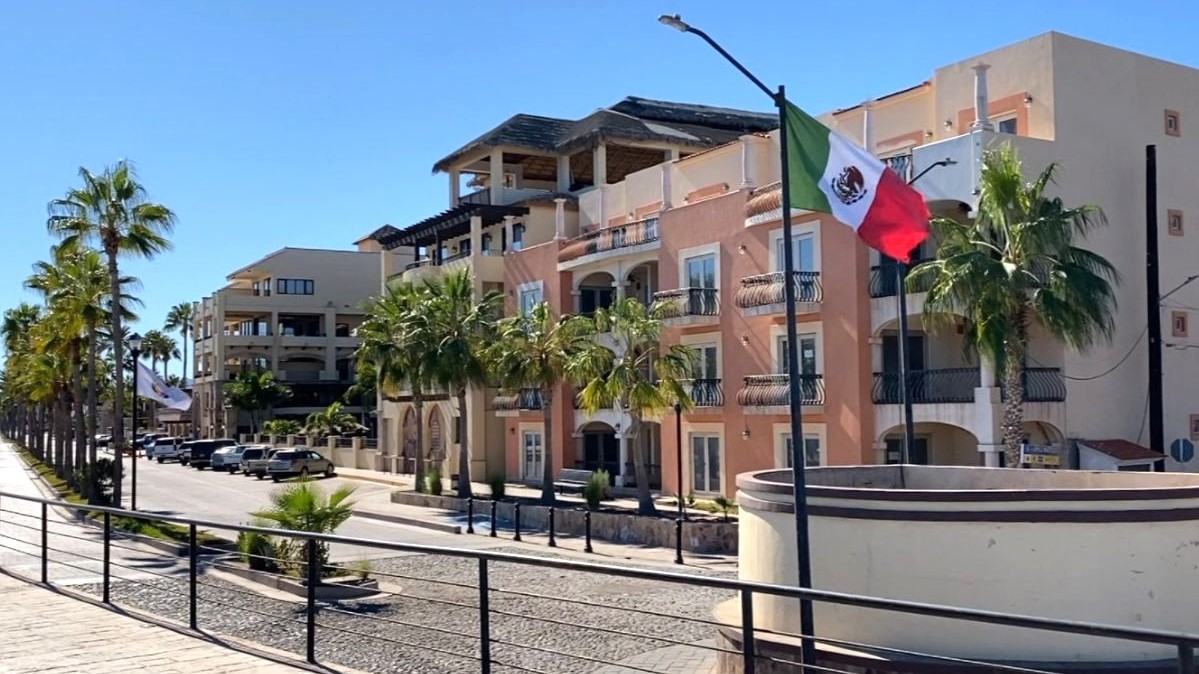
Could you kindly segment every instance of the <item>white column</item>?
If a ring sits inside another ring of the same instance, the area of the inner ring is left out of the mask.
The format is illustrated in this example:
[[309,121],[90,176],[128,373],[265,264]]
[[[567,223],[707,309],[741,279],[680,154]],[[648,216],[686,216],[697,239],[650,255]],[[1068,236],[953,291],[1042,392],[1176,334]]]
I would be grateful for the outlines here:
[[880,337],[872,337],[868,339],[871,352],[871,362],[872,372],[882,372],[883,362],[883,339]]
[[504,217],[504,235],[507,248],[504,254],[510,254],[513,250],[512,242],[513,232],[513,226],[514,216],[509,215]]
[[605,200],[606,186],[601,184],[598,188],[599,192],[598,209],[598,221],[595,226],[597,229],[602,228],[607,226],[607,222],[605,206]]
[[974,84],[975,106],[975,120],[971,125],[971,129],[992,130],[993,128],[989,121],[989,106],[986,71],[991,67],[983,62],[972,67],[975,73]]
[[980,357],[980,377],[979,386],[985,388],[996,387],[996,375],[995,364],[992,359],[984,355]]
[[566,199],[560,197],[554,199],[555,205],[555,240],[561,240],[565,238],[565,210],[564,206]]
[[606,144],[600,143],[593,151],[593,168],[594,184],[601,187],[607,184],[606,163]]
[[623,487],[626,483],[625,475],[626,467],[628,463],[628,438],[618,431],[619,455],[620,468],[621,474],[615,478],[616,486]]
[[387,262],[388,250],[380,248],[380,288],[381,292],[386,290],[388,273]]
[[503,163],[503,151],[500,149],[493,149],[490,154],[489,166],[490,172],[490,200],[492,205],[502,205],[504,164]]
[[471,256],[479,255],[481,251],[482,239],[482,217],[477,215],[470,218],[470,244]]
[[458,201],[460,197],[460,173],[458,169],[450,169],[448,173],[449,175],[449,190],[450,202],[449,207],[452,208],[458,205]]
[[673,165],[670,161],[661,165],[662,170],[661,175],[661,210],[665,211],[672,208],[672,177]]
[[748,135],[740,137],[741,153],[741,165],[742,175],[741,188],[750,188],[754,187],[753,164],[754,157],[752,136]]
[[324,314],[325,352],[325,364],[326,376],[331,379],[335,378],[336,370],[336,358],[337,354],[336,343],[336,314],[334,308],[326,308]]
[[986,467],[998,468],[1000,465],[1000,454],[1006,450],[1003,444],[984,444],[980,443],[978,446],[979,452],[983,454],[983,465]]
[[666,151],[666,156],[667,160],[672,161],[677,161],[680,157],[680,151],[676,148],[672,148]]
[[618,302],[625,298],[626,280],[623,267],[618,261],[614,274],[614,280],[612,284],[615,289],[615,301]]
[[568,192],[571,186],[570,157],[567,155],[559,155],[557,158],[557,188],[559,192]]
[[872,110],[873,106],[873,101],[866,101],[863,105],[863,140],[862,145],[868,153],[874,154],[874,145],[873,114]]

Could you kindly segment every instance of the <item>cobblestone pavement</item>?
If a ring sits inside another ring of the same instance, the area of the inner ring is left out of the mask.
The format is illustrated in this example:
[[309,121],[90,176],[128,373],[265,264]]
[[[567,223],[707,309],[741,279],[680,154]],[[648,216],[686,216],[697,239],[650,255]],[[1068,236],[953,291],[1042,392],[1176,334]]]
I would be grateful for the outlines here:
[[0,574],[0,635],[0,672],[5,674],[85,672],[89,674],[122,674],[131,672],[228,674],[236,672],[271,674],[296,673],[305,669],[272,653],[255,654],[132,617]]

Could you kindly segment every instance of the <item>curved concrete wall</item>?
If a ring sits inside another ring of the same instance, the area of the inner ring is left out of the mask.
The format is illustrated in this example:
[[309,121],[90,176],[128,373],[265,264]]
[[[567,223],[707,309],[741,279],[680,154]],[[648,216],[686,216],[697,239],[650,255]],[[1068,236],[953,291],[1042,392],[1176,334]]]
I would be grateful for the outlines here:
[[[1055,618],[1194,632],[1199,595],[1199,476],[1155,473],[1097,473],[910,466],[862,466],[808,470],[813,582],[818,589]],[[1174,656],[1172,648],[922,617],[816,603],[816,623],[818,635],[959,657],[1050,662],[1133,662]],[[795,531],[789,471],[765,471],[740,475],[740,578],[795,586],[797,581]],[[798,602],[762,596],[755,600],[756,618],[763,627],[794,633],[798,626]]]

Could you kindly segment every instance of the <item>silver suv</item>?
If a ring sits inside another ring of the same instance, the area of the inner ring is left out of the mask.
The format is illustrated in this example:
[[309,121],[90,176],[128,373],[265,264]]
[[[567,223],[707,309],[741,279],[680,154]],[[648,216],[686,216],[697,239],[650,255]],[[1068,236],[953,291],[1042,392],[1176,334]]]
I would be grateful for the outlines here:
[[316,451],[305,448],[292,448],[278,451],[271,459],[268,465],[268,473],[275,482],[285,478],[298,476],[302,478],[322,474],[326,477],[334,477],[334,467],[331,461]]

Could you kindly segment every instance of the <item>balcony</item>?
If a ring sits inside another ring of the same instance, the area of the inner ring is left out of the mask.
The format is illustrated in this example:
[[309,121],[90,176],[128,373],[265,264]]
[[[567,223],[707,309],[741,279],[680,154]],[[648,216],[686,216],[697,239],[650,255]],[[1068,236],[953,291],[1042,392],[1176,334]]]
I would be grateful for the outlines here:
[[1042,167],[1058,159],[1060,154],[1053,141],[988,131],[975,131],[917,147],[913,150],[910,170],[916,175],[936,162],[950,159],[956,163],[929,171],[915,186],[924,196],[934,214],[954,215],[960,202],[976,209],[979,192],[982,159],[986,151],[1004,143],[1010,143],[1019,153],[1026,167]]
[[570,269],[589,262],[626,254],[656,249],[660,246],[658,218],[654,217],[626,224],[602,228],[582,235],[566,242],[559,252],[558,258],[560,270]]
[[681,382],[685,388],[689,389],[689,396],[695,408],[709,408],[722,407],[724,403],[723,393],[720,379],[692,379]]
[[[735,298],[735,305],[742,309],[743,314],[749,316],[783,313],[785,309],[784,294],[784,272],[775,272],[743,278]],[[799,314],[817,311],[822,300],[822,286],[819,272],[807,271],[792,272],[792,279],[796,300],[796,309]]]
[[900,178],[906,182],[910,181],[913,175],[913,159],[912,155],[909,151],[908,153],[882,158],[882,162],[898,174]]
[[[975,398],[974,390],[980,385],[980,369],[975,367],[909,371],[907,388],[909,401],[914,404],[973,403]],[[874,404],[901,404],[901,378],[898,372],[874,373],[874,383],[872,396]]]
[[689,287],[653,293],[653,301],[662,303],[664,319],[668,325],[679,325],[714,324],[719,322],[719,291],[715,288],[693,288]]
[[[892,262],[871,267],[871,273],[869,287],[870,298],[896,297],[899,284],[897,273],[900,263]],[[927,292],[930,282],[927,277],[908,290],[909,294]],[[910,262],[910,268],[928,260],[921,259]]]
[[545,195],[554,194],[554,190],[530,188],[515,188],[503,187],[501,191],[499,202],[492,204],[490,188],[481,189],[459,197],[458,204],[497,205],[501,206],[508,205],[531,198]]
[[[1050,402],[1064,402],[1066,397],[1066,390],[1065,379],[1062,372],[1059,368],[1026,368],[1022,374],[1024,393],[1024,399],[1025,403]],[[1006,400],[1006,390],[1003,390],[1003,399]]]
[[492,408],[498,416],[516,416],[522,411],[541,410],[543,406],[541,389],[527,388],[514,393],[508,393],[496,396],[492,401]]
[[431,258],[424,258],[407,264],[402,272],[398,276],[403,283],[415,283],[433,279],[444,273],[455,271],[465,268],[480,280],[490,282],[502,282],[504,273],[503,253],[500,249],[486,248],[478,251],[461,251],[445,257],[436,262]]
[[[746,408],[745,414],[787,414],[790,407],[790,395],[789,376],[785,374],[772,374],[770,375],[753,375],[745,378],[744,385],[737,393],[737,403]],[[800,383],[801,406],[820,406],[824,404],[825,393],[822,374],[805,374],[800,376]]]

